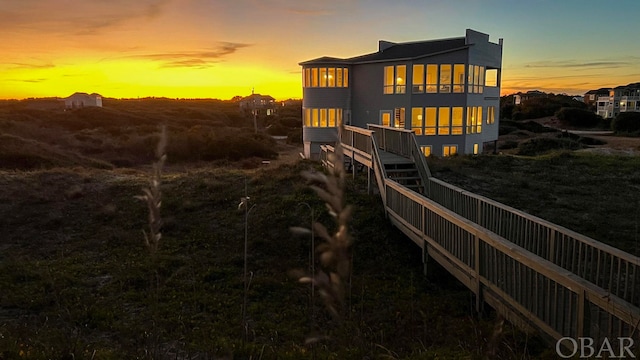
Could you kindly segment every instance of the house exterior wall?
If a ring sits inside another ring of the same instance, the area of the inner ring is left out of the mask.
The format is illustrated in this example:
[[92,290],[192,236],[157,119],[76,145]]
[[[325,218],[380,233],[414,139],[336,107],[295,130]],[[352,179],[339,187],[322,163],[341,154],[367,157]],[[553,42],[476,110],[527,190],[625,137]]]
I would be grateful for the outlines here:
[[102,107],[102,99],[100,96],[84,94],[74,94],[69,97],[65,99],[65,108],[70,109],[76,108],[91,107]]
[[[490,43],[488,35],[467,29],[464,47],[402,59],[390,59],[362,62],[356,61],[350,65],[349,88],[331,88],[303,87],[303,114],[305,108],[340,108],[345,109],[344,123],[364,128],[369,124],[381,124],[381,113],[390,113],[393,120],[396,109],[404,108],[404,129],[412,129],[412,108],[440,107],[463,108],[463,134],[449,135],[415,135],[419,146],[429,146],[431,154],[440,156],[445,155],[444,145],[456,145],[456,153],[474,153],[482,151],[483,143],[496,140],[498,136],[499,112],[502,53],[502,43]],[[414,64],[464,64],[464,91],[460,93],[414,93],[412,84]],[[477,93],[467,91],[468,65],[480,66],[484,69],[495,69],[497,74],[497,86],[483,86],[483,92]],[[406,88],[404,93],[384,94],[385,66],[406,65],[406,72],[404,82]],[[305,127],[303,129],[303,140],[305,144],[305,157],[315,157],[314,151],[319,151],[319,146],[312,146],[318,142],[330,141],[329,136],[335,136],[335,129],[333,133],[324,128]],[[481,133],[467,133],[466,115],[468,107],[482,107]],[[303,64],[303,79],[305,68],[340,66],[345,66],[343,62],[334,64],[312,61]],[[493,108],[495,121],[489,125],[487,118],[489,106]],[[381,42],[381,50],[389,49],[398,44]]]

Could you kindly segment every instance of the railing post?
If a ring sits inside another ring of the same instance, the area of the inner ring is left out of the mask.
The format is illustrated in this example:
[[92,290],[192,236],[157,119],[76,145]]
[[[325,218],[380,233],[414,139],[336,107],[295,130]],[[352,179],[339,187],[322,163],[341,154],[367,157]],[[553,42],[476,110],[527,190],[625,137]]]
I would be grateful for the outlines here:
[[587,310],[585,293],[585,289],[580,289],[577,295],[577,300],[578,302],[576,311],[577,311],[576,337],[584,337],[589,335],[586,327],[585,327]]
[[479,317],[482,317],[483,304],[482,285],[480,279],[481,260],[480,251],[480,238],[476,232],[474,235],[474,260],[475,276],[476,298],[476,311]]

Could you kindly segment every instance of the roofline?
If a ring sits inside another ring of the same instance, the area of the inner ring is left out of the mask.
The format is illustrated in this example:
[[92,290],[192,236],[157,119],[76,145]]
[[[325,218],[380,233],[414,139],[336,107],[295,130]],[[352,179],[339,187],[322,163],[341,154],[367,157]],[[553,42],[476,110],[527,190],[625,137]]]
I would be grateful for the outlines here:
[[[366,56],[378,53],[376,52],[358,56],[352,58],[346,59],[336,59],[335,61],[325,60],[321,58],[300,62],[299,65],[303,66],[307,65],[316,64],[339,64],[352,65],[359,64],[378,63],[382,63],[392,61],[406,61],[429,57],[462,50],[467,49],[474,44],[468,44],[461,47],[441,51],[417,56],[413,57],[395,58],[376,60],[363,61],[351,60],[352,59]],[[422,43],[419,41],[408,43],[398,43],[395,45],[400,45],[418,43]],[[461,38],[451,38],[449,39],[444,39],[446,40],[463,39]]]
[[[435,56],[443,54],[457,51],[469,48],[471,45],[465,45],[465,46],[453,49],[446,50],[417,56],[413,57],[397,58],[384,59],[380,60],[358,61],[350,62],[354,64],[382,63],[392,61],[406,61],[419,59],[429,57]],[[367,55],[362,55],[365,56]]]

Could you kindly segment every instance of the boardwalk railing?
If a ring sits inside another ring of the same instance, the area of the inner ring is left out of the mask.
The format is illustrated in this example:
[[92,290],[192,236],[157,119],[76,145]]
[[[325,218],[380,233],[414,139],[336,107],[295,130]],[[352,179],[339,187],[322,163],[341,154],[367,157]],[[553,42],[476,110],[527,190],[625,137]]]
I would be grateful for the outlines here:
[[[632,337],[640,344],[640,258],[629,254],[562,227],[486,198],[469,192],[432,177],[412,133],[408,131],[372,125],[368,133],[359,128],[345,127],[342,137],[346,156],[368,160],[368,166],[374,170],[387,215],[394,224],[423,249],[424,258],[433,258],[476,294],[477,308],[485,301],[512,322],[526,329],[533,326],[556,339],[563,337],[592,337],[598,344],[603,338]],[[386,177],[385,171],[378,154],[379,150],[387,151],[413,160],[417,167],[424,166],[421,175],[428,185],[425,190],[426,196],[417,193]]]

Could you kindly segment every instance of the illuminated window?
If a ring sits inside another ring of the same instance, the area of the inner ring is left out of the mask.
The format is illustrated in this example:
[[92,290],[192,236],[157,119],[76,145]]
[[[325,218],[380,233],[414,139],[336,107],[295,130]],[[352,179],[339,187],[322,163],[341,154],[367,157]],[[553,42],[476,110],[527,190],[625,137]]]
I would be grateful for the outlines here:
[[423,133],[423,108],[419,107],[421,108],[412,108],[412,114],[411,127],[415,134],[418,135],[422,135]]
[[465,65],[463,64],[455,64],[454,66],[453,85],[453,92],[456,93],[464,93],[465,79]]
[[348,68],[344,68],[343,71],[343,87],[348,87],[349,82],[349,78],[348,74],[349,74]]
[[483,114],[483,108],[481,107],[477,107],[477,112],[476,127],[476,131],[477,133],[481,133],[482,128]]
[[426,92],[429,93],[435,93],[437,92],[438,80],[438,65],[432,64],[428,64],[426,67],[427,71],[426,78]]
[[452,156],[457,154],[457,145],[444,145],[443,148],[443,156]]
[[477,112],[476,107],[467,107],[467,119],[466,124],[467,122],[467,128],[466,130],[467,134],[471,134],[475,133],[476,127],[476,118]]
[[431,156],[432,151],[432,147],[430,146],[420,146],[421,150],[425,157],[427,157]]
[[440,80],[439,92],[444,93],[450,93],[451,91],[451,74],[452,66],[448,64],[441,64],[440,67],[440,76],[439,80]]
[[320,127],[327,127],[327,109],[320,109]]
[[474,91],[474,66],[472,65],[468,65],[467,83],[468,85],[468,93],[473,93]]
[[304,111],[304,124],[306,127],[310,127],[311,125],[311,110],[310,108],[306,108]]
[[384,94],[393,94],[394,92],[394,67],[392,66],[385,66],[384,69]]
[[439,107],[438,116],[438,135],[449,135],[450,133],[450,108],[448,107]]
[[477,65],[475,65],[474,68],[474,78],[473,82],[474,86],[474,93],[479,93],[479,83],[480,71],[480,67]]
[[334,127],[339,126],[342,120],[342,109],[330,108],[331,109],[304,108],[303,113],[303,120],[304,126],[309,127]]
[[399,65],[397,66],[396,67],[396,91],[394,91],[398,94],[402,94],[406,93],[406,66],[404,65]]
[[335,127],[336,125],[336,109],[328,109],[328,126],[331,127]]
[[478,93],[483,93],[483,85],[485,81],[485,71],[483,66],[480,66],[479,69],[480,73],[479,78],[479,83],[478,81],[479,86],[478,89],[479,87]]
[[312,68],[311,75],[312,77],[311,82],[311,86],[313,87],[317,87],[318,85],[318,68]]
[[489,106],[487,109],[487,124],[491,124],[495,123],[495,107],[493,106]]
[[475,143],[477,144],[474,144],[473,149],[473,154],[476,155],[479,153],[479,144]]
[[336,71],[336,86],[338,87],[342,87],[343,85],[343,68],[337,68]]
[[320,68],[320,87],[326,87],[327,85],[327,69],[325,68]]
[[304,87],[308,87],[308,80],[307,82],[308,77],[307,72],[309,69],[304,69],[302,73],[302,86]]
[[485,72],[485,86],[490,87],[497,87],[498,85],[498,69],[487,69]]
[[412,82],[412,92],[415,93],[423,93],[424,91],[424,80],[425,76],[424,71],[424,65],[420,64],[415,64],[417,65],[413,65]]
[[327,74],[327,83],[328,87],[335,87],[336,85],[335,80],[336,82],[336,77],[335,73],[336,69],[334,68],[329,68]]
[[381,125],[384,126],[391,126],[391,115],[389,112],[385,112],[381,114]]
[[406,93],[406,65],[398,65],[396,66],[385,66],[384,71],[384,87],[383,94],[402,94]]
[[429,107],[425,108],[425,135],[436,135],[436,128],[437,112],[437,108],[433,107]]
[[452,110],[452,123],[451,134],[454,135],[461,135],[463,132],[463,107],[453,107]]
[[404,129],[405,127],[405,108],[396,108],[394,111],[394,127]]

